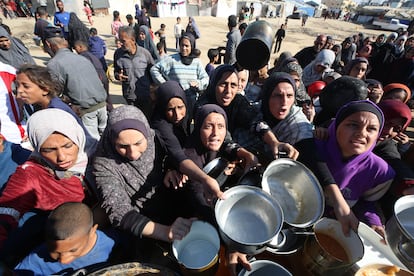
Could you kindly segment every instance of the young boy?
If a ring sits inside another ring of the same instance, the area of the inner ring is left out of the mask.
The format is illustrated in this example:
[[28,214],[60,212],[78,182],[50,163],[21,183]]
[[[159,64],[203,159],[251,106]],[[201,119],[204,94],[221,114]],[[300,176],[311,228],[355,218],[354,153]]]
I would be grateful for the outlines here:
[[159,38],[159,42],[162,43],[163,43],[164,47],[164,53],[167,53],[166,38],[166,29],[165,31],[166,26],[165,24],[161,24],[160,27],[160,29],[155,32],[155,36],[156,34]]
[[157,43],[156,46],[157,50],[159,54],[160,58],[161,59],[167,56],[167,55],[164,51],[165,46],[163,42],[161,42],[161,41]]
[[212,73],[215,69],[215,65],[218,60],[219,56],[219,50],[217,49],[209,49],[207,53],[209,59],[209,63],[206,65],[205,70],[210,77]]
[[89,45],[89,51],[99,59],[102,64],[103,68],[106,73],[107,69],[107,64],[105,58],[106,52],[107,54],[107,49],[106,44],[104,40],[98,36],[98,32],[96,28],[91,28],[90,30]]
[[55,274],[64,275],[69,274],[77,269],[89,267],[107,262],[114,246],[114,241],[97,229],[98,225],[93,223],[93,216],[91,211],[88,206],[82,203],[69,202],[61,205],[51,212],[46,223],[46,243],[37,248],[25,258],[16,266],[15,271],[19,275],[22,273],[30,273],[30,275],[50,275]]
[[176,23],[174,26],[174,34],[176,41],[176,50],[179,51],[179,41],[183,31],[183,28],[181,24],[181,18],[177,16]]

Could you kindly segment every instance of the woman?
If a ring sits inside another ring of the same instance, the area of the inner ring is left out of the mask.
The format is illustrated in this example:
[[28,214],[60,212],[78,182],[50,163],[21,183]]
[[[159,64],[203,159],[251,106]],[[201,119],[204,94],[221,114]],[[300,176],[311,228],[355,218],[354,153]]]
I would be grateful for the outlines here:
[[345,67],[344,70],[344,75],[348,75],[362,80],[365,80],[368,71],[369,65],[369,64],[368,60],[364,57],[357,57],[349,62]]
[[373,103],[366,100],[349,102],[339,110],[334,120],[328,128],[329,136],[327,140],[317,140],[317,149],[324,157],[329,169],[337,184],[330,185],[325,187],[326,203],[331,207],[326,210],[328,214],[332,212],[343,225],[343,229],[350,228],[357,230],[358,220],[364,221],[384,237],[385,233],[382,222],[375,207],[375,202],[385,194],[394,178],[395,172],[387,163],[372,152],[384,126],[384,117],[380,109]]
[[[61,83],[53,80],[47,68],[36,65],[29,64],[25,64],[20,67],[16,74],[17,96],[15,96],[27,105],[31,105],[33,109],[29,107],[25,109],[25,110],[30,112],[48,108],[55,108],[60,109],[71,114],[82,127],[86,136],[86,144],[85,149],[89,156],[94,153],[97,142],[97,140],[90,135],[84,126],[82,121],[70,107],[60,99],[57,95],[62,93],[63,88]],[[29,116],[32,114],[25,114]]]
[[[17,168],[16,172],[9,179],[0,197],[0,246],[2,254],[10,257],[23,256],[43,238],[43,219],[46,219],[48,212],[65,202],[82,202],[85,198],[85,186],[83,182],[88,159],[84,150],[85,144],[85,135],[83,130],[72,115],[59,109],[51,108],[36,112],[28,119],[28,136],[34,150],[29,160]],[[20,218],[32,209],[36,209],[38,214],[28,222],[35,220],[37,223],[32,224],[28,223],[16,232]]]
[[23,42],[18,39],[11,36],[4,28],[0,26],[0,61],[6,64],[8,64],[16,68],[25,63],[35,64],[35,62],[30,54],[29,50],[27,48],[23,43]]
[[144,114],[137,108],[133,106],[120,106],[112,111],[109,116],[108,124],[99,143],[94,162],[94,171],[97,186],[102,202],[102,206],[106,211],[112,225],[119,228],[136,237],[146,237],[169,242],[175,239],[181,239],[190,230],[191,220],[179,217],[179,206],[185,206],[184,202],[180,202],[179,193],[174,193],[174,190],[168,190],[163,186],[162,155],[156,142],[155,133],[150,127]]
[[193,114],[193,109],[195,102],[199,95],[199,92],[205,90],[209,81],[209,77],[204,68],[200,60],[197,56],[195,52],[197,50],[195,47],[195,39],[193,35],[189,33],[184,33],[180,39],[180,52],[167,57],[161,60],[153,66],[150,71],[153,79],[156,84],[161,84],[168,80],[173,80],[179,83],[186,93],[188,114]]
[[305,67],[303,71],[302,80],[306,88],[308,86],[315,81],[320,80],[321,80],[324,73],[332,70],[330,68],[333,63],[335,59],[335,54],[332,50],[324,49],[322,50],[321,50],[313,61]]
[[342,42],[341,57],[341,61],[342,61],[344,66],[346,66],[350,61],[356,57],[357,46],[356,45],[354,42],[352,37],[348,37]]
[[278,72],[273,74],[265,83],[263,90],[263,100],[261,110],[263,114],[263,118],[270,127],[272,131],[279,141],[291,144],[298,150],[299,154],[298,161],[302,162],[312,170],[321,181],[321,185],[324,186],[334,182],[327,169],[325,164],[319,160],[317,152],[315,150],[315,144],[313,136],[313,126],[302,111],[301,107],[295,105],[295,93],[296,89],[295,82],[289,74],[282,72]]
[[[219,106],[212,104],[207,104],[202,106],[197,110],[194,122],[194,129],[187,144],[185,151],[187,155],[199,168],[203,168],[206,164],[215,158],[223,156],[230,160],[237,160],[240,152],[244,152],[249,155],[254,156],[236,144],[229,146],[223,147],[227,131],[227,119],[226,112]],[[211,199],[203,197],[203,186],[196,182],[191,182],[189,188],[192,195],[193,203],[198,216],[215,224],[214,211],[211,207]],[[245,255],[237,252],[233,252],[227,255],[229,267],[235,274],[236,264],[239,262],[250,270],[250,265]],[[242,163],[248,169],[251,165],[245,159]]]
[[254,111],[253,107],[249,103],[245,97],[238,93],[238,77],[237,72],[233,66],[224,64],[216,68],[205,93],[200,98],[196,104],[197,107],[207,104],[216,104],[225,110],[228,121],[227,127],[234,140],[243,147],[252,152],[261,151],[263,146],[263,141],[269,145],[273,153],[272,160],[278,153],[279,149],[286,151],[291,158],[297,158],[297,151],[291,145],[284,143],[280,143],[270,130],[269,126],[262,120],[261,115]]
[[194,43],[194,47],[196,47],[196,40],[200,38],[201,36],[201,34],[197,25],[195,21],[194,17],[190,16],[188,20],[188,24],[187,24],[185,32],[192,34],[195,39]]
[[210,187],[218,187],[217,181],[207,175],[188,158],[184,152],[183,148],[188,136],[187,132],[188,120],[186,99],[184,91],[178,83],[174,81],[168,81],[160,85],[157,91],[157,98],[154,115],[152,121],[152,126],[156,132],[158,138],[168,156],[169,165],[181,173],[176,174],[174,179],[167,183],[175,188],[183,186],[188,177]]
[[154,43],[150,33],[149,28],[145,25],[141,25],[139,28],[139,33],[138,37],[137,42],[139,46],[143,47],[149,51],[155,62],[160,59],[160,57]]
[[367,84],[368,94],[368,99],[377,104],[381,101],[383,94],[384,93],[382,84],[378,80],[372,79],[366,79],[365,82]]
[[414,89],[414,46],[406,46],[404,54],[400,58],[395,60],[390,66],[390,73],[388,77],[388,83],[395,83],[395,82],[404,84],[408,86],[411,90]]

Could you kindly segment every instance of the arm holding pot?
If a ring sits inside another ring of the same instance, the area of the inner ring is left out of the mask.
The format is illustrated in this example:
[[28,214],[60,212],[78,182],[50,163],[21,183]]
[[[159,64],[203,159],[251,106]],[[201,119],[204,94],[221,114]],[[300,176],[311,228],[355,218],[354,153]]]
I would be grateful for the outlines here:
[[239,252],[230,252],[226,251],[226,257],[227,265],[231,275],[236,276],[237,274],[236,268],[239,263],[247,270],[249,271],[252,269],[251,266],[250,262],[247,259],[247,255]]

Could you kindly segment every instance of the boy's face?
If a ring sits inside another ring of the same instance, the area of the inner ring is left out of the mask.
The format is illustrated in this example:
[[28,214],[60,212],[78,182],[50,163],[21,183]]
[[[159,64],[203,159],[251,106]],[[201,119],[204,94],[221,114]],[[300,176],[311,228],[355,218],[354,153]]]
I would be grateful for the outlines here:
[[69,264],[76,259],[85,255],[92,249],[95,244],[96,240],[96,233],[97,225],[94,225],[87,234],[76,234],[64,240],[52,240],[47,242],[49,253],[52,259],[56,260],[63,264]]

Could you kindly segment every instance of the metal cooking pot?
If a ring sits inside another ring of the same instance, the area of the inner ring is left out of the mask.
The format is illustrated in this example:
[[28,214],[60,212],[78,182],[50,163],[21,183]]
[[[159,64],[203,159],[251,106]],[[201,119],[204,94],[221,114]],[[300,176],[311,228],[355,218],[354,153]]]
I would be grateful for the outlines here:
[[215,215],[219,229],[220,234],[225,244],[231,249],[250,255],[254,255],[263,252],[267,246],[276,247],[268,244],[279,234],[283,224],[283,213],[278,203],[268,194],[259,188],[250,186],[237,186],[227,190],[224,194],[226,199],[217,201],[215,207]]
[[397,200],[394,206],[394,214],[391,218],[387,223],[385,228],[387,241],[393,251],[402,263],[410,270],[414,272],[414,219],[413,221],[414,213],[414,195],[410,195],[401,197]]
[[274,31],[269,23],[263,20],[259,20],[249,24],[245,31],[241,40],[236,50],[236,55],[237,63],[246,69],[251,70],[257,70],[264,67],[269,61],[270,57],[271,50],[274,37]]
[[261,182],[263,190],[269,193],[279,204],[283,211],[285,222],[292,226],[300,228],[305,228],[311,226],[323,216],[325,201],[323,191],[315,175],[305,166],[300,162],[285,158],[281,158],[270,163],[263,174],[262,182]]
[[216,229],[209,223],[201,221],[194,221],[191,226],[190,232],[181,240],[174,240],[172,246],[172,250],[175,257],[182,266],[183,274],[188,275],[196,274],[199,275],[215,275],[218,267],[218,263],[220,244],[219,236]]
[[226,159],[222,158],[219,157],[214,159],[208,163],[204,166],[203,171],[208,175],[216,180],[221,187],[226,181],[228,177],[229,176],[225,174],[225,170],[226,170],[229,164],[229,163]]

